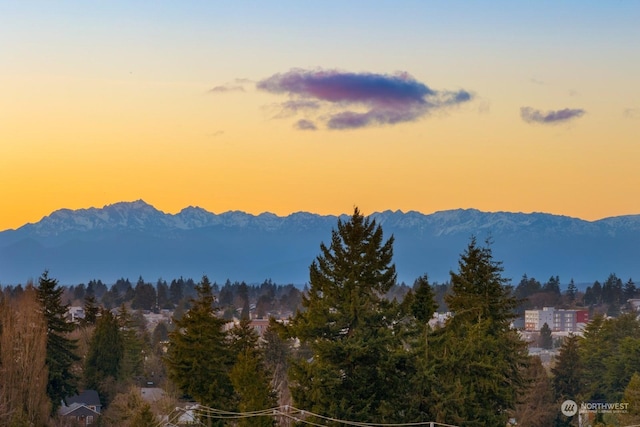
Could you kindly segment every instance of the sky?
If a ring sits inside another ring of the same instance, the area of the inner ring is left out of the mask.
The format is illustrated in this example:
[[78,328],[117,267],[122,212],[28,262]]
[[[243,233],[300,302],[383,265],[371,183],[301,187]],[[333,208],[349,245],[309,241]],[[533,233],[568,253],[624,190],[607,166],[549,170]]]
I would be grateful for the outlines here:
[[131,1],[0,1],[0,230],[18,228],[62,208],[79,209],[141,199],[170,214],[192,205],[218,214],[231,210],[282,215],[303,211],[325,214],[351,213],[356,205],[365,214],[390,209],[428,213],[456,208],[476,208],[484,211],[543,212],[592,220],[640,213],[640,2],[626,1],[249,1]]

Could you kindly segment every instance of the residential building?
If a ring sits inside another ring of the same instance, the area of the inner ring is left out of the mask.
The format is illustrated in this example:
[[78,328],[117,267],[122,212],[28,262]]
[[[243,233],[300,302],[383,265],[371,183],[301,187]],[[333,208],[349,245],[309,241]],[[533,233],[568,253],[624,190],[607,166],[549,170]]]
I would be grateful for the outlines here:
[[101,411],[101,405],[98,393],[94,390],[86,390],[81,393],[67,398],[59,410],[59,414],[67,420],[71,420],[80,425],[85,426],[89,426],[96,423]]
[[530,331],[539,331],[545,323],[551,328],[552,332],[562,332],[577,333],[581,331],[589,321],[589,315],[587,310],[563,309],[556,309],[552,307],[545,307],[541,310],[525,310],[525,330]]

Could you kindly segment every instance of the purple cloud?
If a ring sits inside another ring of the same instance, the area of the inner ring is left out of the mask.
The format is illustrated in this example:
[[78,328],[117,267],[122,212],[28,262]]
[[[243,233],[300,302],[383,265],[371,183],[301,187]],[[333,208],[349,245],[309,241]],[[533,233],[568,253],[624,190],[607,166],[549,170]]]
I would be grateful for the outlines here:
[[306,119],[301,119],[296,122],[295,127],[296,128],[300,130],[317,130],[317,128],[314,122]]
[[327,127],[331,129],[351,129],[374,125],[389,125],[417,120],[432,110],[455,105],[471,100],[472,96],[469,92],[462,90],[454,92],[447,91],[441,92],[433,90],[407,73],[399,73],[391,75],[384,74],[343,72],[336,70],[313,70],[293,69],[288,72],[277,74],[257,82],[257,88],[275,94],[287,94],[292,99],[282,104],[282,109],[296,113],[301,109],[329,107],[330,111],[326,120]]
[[529,123],[548,124],[557,124],[569,121],[575,118],[578,118],[585,114],[585,110],[581,109],[571,109],[567,108],[559,110],[553,110],[544,112],[530,107],[522,107],[520,111],[523,120]]

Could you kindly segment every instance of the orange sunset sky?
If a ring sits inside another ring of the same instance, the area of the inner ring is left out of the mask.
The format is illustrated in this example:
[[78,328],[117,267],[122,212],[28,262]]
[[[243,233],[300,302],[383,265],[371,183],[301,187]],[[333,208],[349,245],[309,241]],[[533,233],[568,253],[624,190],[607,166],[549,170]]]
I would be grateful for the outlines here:
[[170,214],[192,204],[216,213],[237,209],[256,214],[267,211],[282,215],[298,211],[332,214],[349,213],[357,205],[365,214],[388,209],[428,213],[454,208],[475,208],[486,211],[545,212],[594,220],[610,216],[640,214],[640,2],[496,2],[417,1],[233,2],[55,2],[35,1],[0,3],[0,230],[21,227],[61,208],[79,209],[141,199]]

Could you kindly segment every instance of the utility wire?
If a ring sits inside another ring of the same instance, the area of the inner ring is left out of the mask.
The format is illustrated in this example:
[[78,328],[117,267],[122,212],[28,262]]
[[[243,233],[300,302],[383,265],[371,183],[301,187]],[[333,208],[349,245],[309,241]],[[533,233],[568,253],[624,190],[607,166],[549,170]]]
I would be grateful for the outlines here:
[[[196,422],[200,425],[205,425],[197,419],[201,418],[224,419],[241,419],[255,417],[274,417],[278,416],[287,418],[297,422],[312,426],[321,427],[327,427],[329,423],[337,423],[348,426],[365,427],[414,427],[418,426],[441,427],[458,427],[456,426],[442,423],[432,422],[392,423],[371,423],[343,420],[325,416],[308,411],[299,409],[288,405],[256,411],[240,412],[235,412],[222,410],[196,404],[193,408],[176,408],[169,416],[166,421],[159,422],[156,427],[168,427],[175,426],[183,414],[190,414],[190,422]],[[306,419],[310,417],[320,420],[316,422]]]

